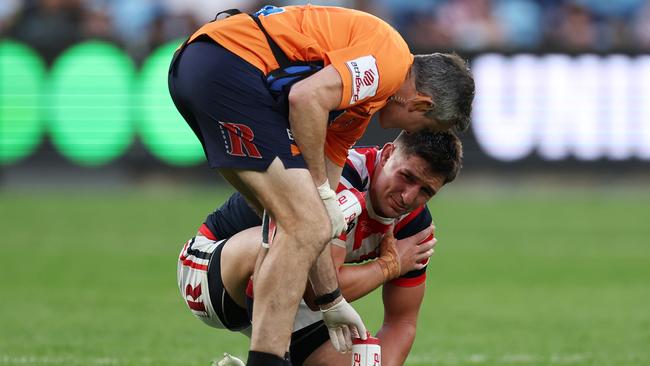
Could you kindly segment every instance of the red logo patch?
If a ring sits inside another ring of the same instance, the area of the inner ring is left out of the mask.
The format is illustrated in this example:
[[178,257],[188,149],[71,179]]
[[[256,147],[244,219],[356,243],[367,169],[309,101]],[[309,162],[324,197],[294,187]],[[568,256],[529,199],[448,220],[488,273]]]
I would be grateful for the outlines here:
[[189,296],[193,299],[197,299],[201,296],[202,292],[200,283],[196,288],[193,288],[189,283],[186,287],[185,292],[185,296]]
[[189,284],[185,288],[186,301],[191,310],[206,313],[206,309],[204,304],[200,301],[192,301],[189,299],[187,299],[188,295],[192,299],[197,300],[202,294],[201,285],[199,284],[195,289]]
[[[226,149],[228,154],[235,156],[243,157],[246,156],[256,158],[263,158],[253,141],[255,136],[252,130],[247,125],[241,124],[220,122],[220,127],[226,143]],[[225,135],[228,134],[228,141],[226,141]]]
[[364,73],[363,81],[366,86],[368,86],[372,85],[375,79],[375,75],[373,70],[369,69],[371,70],[366,70]]

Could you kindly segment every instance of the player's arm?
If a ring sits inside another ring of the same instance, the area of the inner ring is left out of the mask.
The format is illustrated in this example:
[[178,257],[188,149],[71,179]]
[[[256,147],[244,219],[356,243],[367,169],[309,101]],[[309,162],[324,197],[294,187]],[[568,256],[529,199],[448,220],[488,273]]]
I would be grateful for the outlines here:
[[403,365],[409,353],[416,335],[416,328],[418,315],[423,299],[425,291],[425,284],[422,283],[414,287],[402,287],[389,283],[384,285],[382,295],[384,306],[384,319],[383,324],[376,336],[381,340],[382,354],[382,366],[392,366]]
[[395,239],[392,235],[384,238],[381,244],[380,257],[376,260],[357,265],[343,265],[346,253],[346,249],[336,245],[331,245],[332,256],[334,263],[338,270],[339,285],[345,298],[351,302],[362,297],[391,280],[410,272],[424,268],[426,260],[433,254],[433,248],[436,242],[432,237],[433,227],[430,226],[411,236],[400,240]]
[[[421,270],[426,266],[425,262],[433,253],[433,248],[437,241],[432,237],[433,227],[429,226],[414,235],[398,240],[391,236],[387,236],[382,242],[384,249],[378,259],[389,263],[394,270],[387,272],[383,269],[378,260],[370,261],[356,265],[345,265],[346,248],[336,244],[330,244],[331,255],[333,264],[338,274],[338,282],[344,298],[350,302],[354,301],[368,294],[379,287],[401,275],[414,271]],[[318,309],[313,303],[313,291],[308,286],[304,299],[313,311]],[[387,250],[386,246],[392,246],[393,250]]]
[[346,254],[346,249],[336,245],[330,245],[334,264],[337,268],[339,285],[344,297],[350,302],[354,301],[366,295],[384,284],[386,280],[378,264],[373,261],[357,265],[343,265]]

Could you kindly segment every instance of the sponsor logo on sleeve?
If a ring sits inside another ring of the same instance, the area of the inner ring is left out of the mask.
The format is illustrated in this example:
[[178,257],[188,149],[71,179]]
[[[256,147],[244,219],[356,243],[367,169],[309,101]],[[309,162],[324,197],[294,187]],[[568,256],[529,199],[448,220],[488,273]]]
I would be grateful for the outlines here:
[[346,62],[346,64],[351,74],[352,84],[352,93],[350,101],[350,105],[356,103],[366,98],[376,95],[379,82],[379,75],[375,57],[368,55]]

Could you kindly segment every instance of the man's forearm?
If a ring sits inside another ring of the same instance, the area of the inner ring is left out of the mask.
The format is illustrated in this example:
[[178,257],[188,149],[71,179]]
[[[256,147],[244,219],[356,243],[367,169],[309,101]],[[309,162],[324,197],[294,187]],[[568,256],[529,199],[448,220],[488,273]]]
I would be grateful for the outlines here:
[[[384,284],[385,280],[379,264],[373,261],[359,265],[341,266],[339,270],[339,283],[344,297],[350,302],[354,301],[368,294]],[[364,281],[358,281],[361,277]]]
[[324,155],[324,149],[328,112],[317,103],[307,98],[301,98],[293,100],[290,109],[289,119],[292,133],[310,172],[316,186],[322,184],[327,178]]
[[416,332],[416,325],[409,322],[397,322],[389,324],[384,323],[376,336],[381,340],[382,354],[382,366],[400,366],[404,364],[414,341]]
[[309,273],[309,278],[316,297],[333,292],[339,287],[337,276],[330,253],[328,244],[325,250],[323,250],[312,267]]

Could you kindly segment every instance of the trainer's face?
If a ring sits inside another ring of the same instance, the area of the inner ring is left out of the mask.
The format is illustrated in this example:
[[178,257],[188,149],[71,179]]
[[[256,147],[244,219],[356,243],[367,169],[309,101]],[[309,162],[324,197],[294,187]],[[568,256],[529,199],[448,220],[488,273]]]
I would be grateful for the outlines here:
[[379,112],[379,122],[382,128],[399,128],[411,132],[423,130],[438,131],[448,130],[450,126],[446,126],[438,121],[433,121],[424,115],[425,113],[434,107],[431,96],[419,93],[416,89],[413,77],[410,73],[407,78],[402,84],[400,88],[395,94]]
[[444,177],[439,174],[431,174],[426,161],[418,156],[414,155],[408,155],[396,150],[393,144],[386,144],[383,149],[379,164],[372,178],[370,192],[372,204],[376,213],[384,217],[395,218],[410,212],[424,204],[440,190],[444,184]]
[[410,108],[408,104],[413,102],[407,102],[407,105],[394,102],[390,102],[379,111],[379,123],[382,128],[398,128],[410,132],[415,132],[423,130],[436,131],[434,132],[446,130],[449,128],[436,121],[433,121],[425,116],[425,110]]

